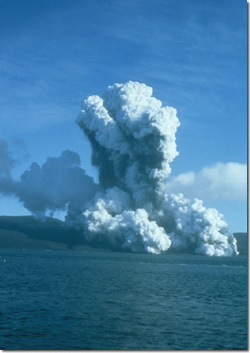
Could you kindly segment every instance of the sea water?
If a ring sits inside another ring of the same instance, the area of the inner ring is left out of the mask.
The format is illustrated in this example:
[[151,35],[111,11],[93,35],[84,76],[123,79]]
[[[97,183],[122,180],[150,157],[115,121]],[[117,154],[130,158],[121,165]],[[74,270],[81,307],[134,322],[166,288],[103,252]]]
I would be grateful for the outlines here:
[[226,350],[247,349],[247,257],[242,256],[221,258],[186,255],[158,255],[129,253],[93,252],[0,250],[0,349],[10,350]]

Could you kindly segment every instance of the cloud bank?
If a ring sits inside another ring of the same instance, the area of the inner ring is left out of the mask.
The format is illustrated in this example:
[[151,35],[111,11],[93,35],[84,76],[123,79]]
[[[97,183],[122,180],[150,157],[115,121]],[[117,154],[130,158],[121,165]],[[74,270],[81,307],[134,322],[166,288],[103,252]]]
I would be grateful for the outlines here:
[[[237,174],[238,168],[232,163],[227,171],[220,165],[202,170],[199,176],[191,174],[184,174],[178,178],[170,178],[171,163],[178,154],[175,135],[180,123],[175,109],[167,106],[163,107],[161,102],[152,96],[153,90],[144,84],[131,81],[125,84],[117,84],[108,87],[102,96],[89,96],[81,102],[81,111],[76,121],[88,138],[92,147],[92,163],[99,169],[99,185],[95,184],[80,166],[80,159],[77,153],[66,150],[57,158],[49,158],[41,167],[35,163],[23,173],[19,181],[14,182],[10,176],[11,159],[4,144],[2,148],[3,162],[3,176],[9,185],[9,191],[18,196],[21,201],[33,214],[41,216],[60,209],[68,211],[65,221],[66,226],[81,230],[84,237],[89,241],[109,243],[113,248],[139,252],[147,252],[157,254],[169,251],[182,251],[212,256],[228,256],[237,254],[236,242],[221,214],[215,209],[204,207],[202,201],[196,198],[192,201],[184,197],[180,191],[183,186],[195,186],[195,178],[200,178],[200,185],[209,183],[211,193],[222,183],[221,170],[228,174],[233,170]],[[216,186],[214,190],[212,180]]]
[[247,194],[246,192],[247,188],[247,166],[248,165],[230,162],[228,163],[217,163],[211,166],[203,168],[199,173],[189,172],[183,173],[169,179],[166,184],[167,191],[173,193],[180,192],[191,198],[197,197],[208,200],[246,200]]

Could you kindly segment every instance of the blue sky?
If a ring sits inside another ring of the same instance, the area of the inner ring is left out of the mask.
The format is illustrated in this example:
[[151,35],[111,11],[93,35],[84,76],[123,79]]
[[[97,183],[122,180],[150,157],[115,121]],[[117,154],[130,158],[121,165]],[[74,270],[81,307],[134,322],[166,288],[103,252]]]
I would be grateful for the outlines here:
[[[66,148],[80,153],[82,164],[88,174],[96,176],[96,172],[90,162],[90,148],[87,140],[74,122],[80,110],[80,100],[91,94],[102,94],[106,87],[117,82],[122,83],[133,80],[145,83],[153,88],[155,97],[167,105],[176,107],[181,125],[177,133],[177,143],[179,155],[172,164],[172,177],[188,172],[199,173],[203,168],[220,163],[246,164],[247,154],[247,2],[242,0],[106,0],[1,0],[0,24],[1,65],[0,132],[1,138],[7,140],[14,156],[18,161],[12,175],[17,178],[34,160],[40,164],[49,156],[58,156]],[[205,205],[218,208],[224,215],[232,231],[246,231],[246,196],[207,198],[204,192]],[[29,214],[18,202],[10,197],[1,197],[0,202],[0,214]],[[243,181],[234,179],[230,185],[240,188]]]

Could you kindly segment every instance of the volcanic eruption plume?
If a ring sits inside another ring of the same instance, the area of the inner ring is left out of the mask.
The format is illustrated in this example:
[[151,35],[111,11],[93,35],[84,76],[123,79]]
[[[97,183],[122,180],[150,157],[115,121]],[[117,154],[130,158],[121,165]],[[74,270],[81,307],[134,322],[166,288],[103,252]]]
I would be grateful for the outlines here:
[[162,107],[162,103],[152,96],[152,89],[144,84],[136,82],[112,85],[100,96],[90,96],[81,102],[81,112],[76,121],[88,138],[92,147],[92,163],[99,168],[99,189],[91,200],[84,203],[78,208],[79,203],[70,202],[66,219],[67,224],[82,230],[88,240],[103,239],[115,247],[132,251],[158,253],[165,252],[170,248],[177,251],[186,251],[199,254],[221,256],[237,254],[236,240],[230,232],[221,214],[215,209],[204,207],[200,199],[189,200],[181,194],[169,194],[166,185],[166,180],[171,172],[170,164],[178,154],[176,149],[175,134],[180,124],[174,108],[168,107]]
[[56,210],[67,210],[65,225],[82,231],[83,236],[89,241],[105,243],[116,249],[141,252],[159,253],[169,251],[182,251],[213,256],[226,256],[238,254],[236,242],[221,214],[215,209],[204,207],[202,201],[197,199],[189,200],[182,194],[168,193],[167,181],[171,171],[170,164],[178,154],[176,147],[175,136],[179,123],[176,110],[170,107],[162,107],[162,103],[152,96],[152,88],[137,82],[129,82],[108,87],[102,96],[90,96],[81,102],[82,109],[76,121],[88,138],[92,147],[92,163],[99,169],[99,185],[80,167],[80,156],[76,153],[65,149],[59,157],[48,157],[46,162],[40,167],[37,163],[32,163],[31,167],[22,174],[20,180],[16,181],[11,177],[11,169],[14,163],[5,141],[0,140],[0,192],[5,195],[12,194],[16,195],[28,210],[37,216],[44,217],[48,212],[52,215]]

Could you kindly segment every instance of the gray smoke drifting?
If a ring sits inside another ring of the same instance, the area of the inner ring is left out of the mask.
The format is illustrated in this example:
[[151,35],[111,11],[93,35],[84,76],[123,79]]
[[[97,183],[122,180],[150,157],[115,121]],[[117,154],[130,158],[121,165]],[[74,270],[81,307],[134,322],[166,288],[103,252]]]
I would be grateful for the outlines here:
[[56,210],[66,210],[69,204],[79,210],[83,207],[85,203],[91,199],[99,189],[99,185],[95,184],[92,178],[86,175],[85,171],[80,166],[80,158],[77,153],[67,150],[63,151],[60,157],[48,157],[46,162],[40,167],[37,163],[32,163],[29,170],[26,170],[21,176],[20,180],[14,181],[10,174],[13,163],[8,150],[6,142],[1,145],[2,146],[0,158],[2,167],[0,175],[0,191],[4,194],[12,194],[18,197],[25,207],[33,213],[37,217],[43,218],[48,211],[51,216]]
[[66,209],[69,204],[78,209],[81,209],[85,203],[93,197],[98,188],[91,177],[87,176],[85,172],[80,166],[80,158],[78,154],[68,150],[62,152],[60,157],[55,158],[49,157],[45,163],[40,167],[37,163],[33,163],[28,171],[24,172],[21,177],[21,180],[17,186],[16,192],[25,207],[37,215],[43,215],[48,209],[52,215],[54,211]]
[[199,254],[221,256],[237,254],[236,240],[230,233],[222,215],[215,209],[205,208],[200,200],[189,201],[181,194],[167,194],[166,180],[171,171],[170,164],[178,154],[175,141],[175,134],[180,123],[176,115],[176,109],[169,107],[162,107],[162,103],[152,96],[152,88],[137,82],[129,82],[108,87],[101,97],[97,96],[91,96],[81,102],[81,111],[76,122],[81,127],[91,143],[93,151],[92,156],[92,163],[99,168],[99,179],[101,190],[97,192],[92,200],[86,204],[85,209],[70,206],[66,221],[69,225],[83,230],[88,240],[104,239],[113,245],[133,251],[157,253],[166,252],[169,248],[178,251],[183,250]]

